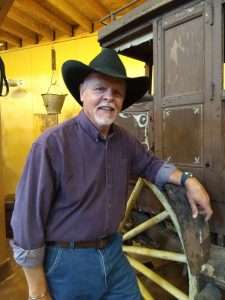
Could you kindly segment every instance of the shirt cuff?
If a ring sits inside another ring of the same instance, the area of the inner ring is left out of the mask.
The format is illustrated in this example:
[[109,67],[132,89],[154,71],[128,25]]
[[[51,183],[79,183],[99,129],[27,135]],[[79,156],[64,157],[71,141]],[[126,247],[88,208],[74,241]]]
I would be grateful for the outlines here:
[[161,188],[164,184],[168,183],[168,179],[169,179],[171,173],[172,173],[177,169],[175,165],[168,163],[165,162],[160,168],[157,173],[156,177],[155,182],[156,185]]
[[15,259],[16,263],[23,267],[31,267],[29,268],[35,267],[39,265],[42,265],[43,263],[45,251],[45,246],[44,246],[40,248],[28,250],[22,248],[15,244],[16,243],[12,240],[10,240],[10,246],[12,247],[14,259]]

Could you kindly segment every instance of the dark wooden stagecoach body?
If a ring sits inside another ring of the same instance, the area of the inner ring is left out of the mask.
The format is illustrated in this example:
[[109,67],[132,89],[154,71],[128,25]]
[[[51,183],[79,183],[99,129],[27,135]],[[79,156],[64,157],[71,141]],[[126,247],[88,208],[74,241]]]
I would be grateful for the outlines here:
[[[225,240],[225,105],[225,94],[223,85],[224,47],[224,0],[204,1],[154,1],[150,0],[101,30],[99,34],[99,41],[102,46],[116,49],[120,53],[144,61],[146,65],[146,73],[152,78],[152,70],[154,65],[154,91],[151,96],[144,98],[148,101],[133,106],[123,113],[125,125],[134,129],[137,136],[141,134],[141,139],[150,148],[159,156],[176,164],[179,168],[193,172],[205,185],[210,194],[214,210],[214,216],[211,222],[211,228],[216,244],[224,246]],[[133,124],[129,124],[129,117],[133,117]],[[149,95],[152,89],[150,78],[149,89]]]

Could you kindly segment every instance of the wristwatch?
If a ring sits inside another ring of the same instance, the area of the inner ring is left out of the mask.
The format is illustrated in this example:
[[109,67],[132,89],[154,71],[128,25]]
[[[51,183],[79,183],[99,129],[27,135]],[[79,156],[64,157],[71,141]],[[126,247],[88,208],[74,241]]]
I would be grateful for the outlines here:
[[28,300],[39,300],[43,299],[47,296],[48,292],[46,290],[45,292],[37,296],[31,297],[33,296],[29,296]]
[[185,188],[185,183],[188,178],[192,178],[193,176],[194,175],[190,172],[185,171],[185,172],[182,173],[180,182],[181,186],[184,186]]

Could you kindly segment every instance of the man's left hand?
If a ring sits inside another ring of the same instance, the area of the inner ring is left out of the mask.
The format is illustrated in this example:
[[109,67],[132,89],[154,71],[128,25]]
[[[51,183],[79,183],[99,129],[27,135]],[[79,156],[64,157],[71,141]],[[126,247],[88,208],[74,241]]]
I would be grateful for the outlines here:
[[201,184],[196,178],[188,178],[185,183],[187,197],[191,206],[193,219],[194,218],[196,218],[199,214],[204,216],[206,222],[207,221],[211,218],[213,212],[210,203],[210,199],[208,194],[204,187]]

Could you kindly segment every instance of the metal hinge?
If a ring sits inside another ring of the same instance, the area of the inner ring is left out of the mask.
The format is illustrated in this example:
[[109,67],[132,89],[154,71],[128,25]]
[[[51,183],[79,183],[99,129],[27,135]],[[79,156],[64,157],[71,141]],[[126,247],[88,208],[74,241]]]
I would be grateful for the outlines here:
[[206,0],[205,16],[205,22],[210,25],[213,26],[214,22],[214,9],[213,2],[212,0],[208,0],[207,2]]
[[213,101],[214,100],[215,92],[215,83],[213,82],[211,82],[211,92],[210,101]]

